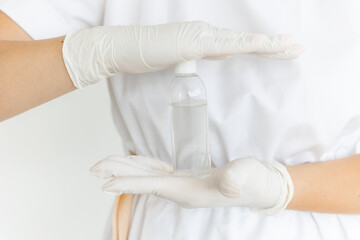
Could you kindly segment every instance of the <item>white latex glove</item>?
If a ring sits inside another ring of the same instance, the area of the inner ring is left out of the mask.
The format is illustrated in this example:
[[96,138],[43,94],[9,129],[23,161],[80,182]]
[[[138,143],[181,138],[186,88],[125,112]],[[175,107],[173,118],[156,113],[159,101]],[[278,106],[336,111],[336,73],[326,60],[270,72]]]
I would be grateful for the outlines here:
[[194,60],[202,58],[217,59],[222,59],[237,54],[253,54],[271,58],[286,59],[291,59],[300,55],[304,49],[303,46],[293,43],[294,39],[293,35],[279,35],[271,37],[261,34],[253,34],[220,28],[201,21],[183,22],[149,26],[104,26],[74,31],[68,34],[65,38],[63,46],[63,58],[70,77],[77,88],[81,88],[109,77],[119,72],[142,73],[163,69],[182,61]]
[[113,178],[103,186],[103,191],[111,194],[118,195],[123,193],[130,194],[153,194],[157,196],[177,203],[181,206],[187,208],[221,207],[224,206],[241,206],[248,207],[261,212],[267,215],[272,215],[286,208],[293,195],[293,185],[290,177],[285,167],[278,163],[262,163],[252,158],[243,158],[232,161],[222,167],[212,170],[210,174],[204,177],[181,177],[172,175],[172,166],[164,162],[157,159],[140,156],[130,156],[126,157],[116,156],[111,156],[101,161],[94,166],[90,170],[95,176],[106,179]]

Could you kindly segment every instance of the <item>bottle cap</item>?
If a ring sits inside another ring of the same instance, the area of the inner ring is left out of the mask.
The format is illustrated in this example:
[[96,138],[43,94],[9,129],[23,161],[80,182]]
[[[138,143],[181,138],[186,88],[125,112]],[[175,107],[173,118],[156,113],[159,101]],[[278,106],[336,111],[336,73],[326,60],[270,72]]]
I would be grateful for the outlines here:
[[196,73],[196,61],[194,60],[190,61],[187,61],[178,63],[175,67],[175,73],[178,74],[183,74]]

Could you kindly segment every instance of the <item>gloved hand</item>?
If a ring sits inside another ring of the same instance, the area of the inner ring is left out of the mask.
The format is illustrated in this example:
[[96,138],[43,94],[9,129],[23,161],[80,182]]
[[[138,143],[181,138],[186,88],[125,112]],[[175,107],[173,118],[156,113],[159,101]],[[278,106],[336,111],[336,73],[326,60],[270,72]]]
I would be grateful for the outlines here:
[[285,208],[290,201],[293,195],[293,185],[290,177],[285,167],[279,163],[263,163],[251,158],[243,158],[231,161],[222,167],[211,170],[209,175],[202,177],[181,177],[172,175],[172,166],[164,162],[157,159],[140,156],[130,156],[126,157],[116,156],[111,156],[101,161],[94,166],[90,170],[95,176],[106,179],[113,178],[103,186],[103,190],[108,193],[119,195],[123,193],[130,194],[153,194],[159,197],[173,201],[186,208],[196,208],[230,206],[240,206],[249,207],[262,213],[268,215],[274,214]]
[[68,34],[65,38],[63,46],[63,58],[70,77],[77,88],[81,88],[109,77],[119,72],[142,73],[163,69],[180,62],[202,58],[221,59],[237,54],[253,54],[271,58],[286,59],[291,59],[299,56],[304,49],[301,45],[293,44],[294,37],[290,35],[279,35],[271,37],[261,34],[253,34],[220,28],[201,21],[181,22],[150,26],[104,26],[74,31]]

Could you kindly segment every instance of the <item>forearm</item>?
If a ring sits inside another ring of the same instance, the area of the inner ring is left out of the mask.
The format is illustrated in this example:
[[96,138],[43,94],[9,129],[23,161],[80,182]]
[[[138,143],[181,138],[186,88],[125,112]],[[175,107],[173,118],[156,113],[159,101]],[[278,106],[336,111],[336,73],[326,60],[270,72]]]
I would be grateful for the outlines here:
[[38,41],[0,41],[0,121],[1,121],[32,108],[71,91],[75,88],[67,73],[62,56],[62,44],[64,37]]
[[288,206],[288,209],[317,212],[336,213],[360,213],[360,155],[355,155],[350,157],[332,161],[320,162],[290,166],[287,167],[292,179],[294,186],[294,195],[292,200]]

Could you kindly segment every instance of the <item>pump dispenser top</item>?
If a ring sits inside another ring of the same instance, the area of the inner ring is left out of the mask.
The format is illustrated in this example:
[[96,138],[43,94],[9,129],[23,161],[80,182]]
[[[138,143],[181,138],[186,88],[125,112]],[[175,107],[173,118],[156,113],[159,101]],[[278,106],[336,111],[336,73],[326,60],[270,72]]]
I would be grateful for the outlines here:
[[192,61],[187,61],[178,63],[175,67],[175,74],[189,74],[196,73],[197,70],[196,65],[196,60],[190,60]]

